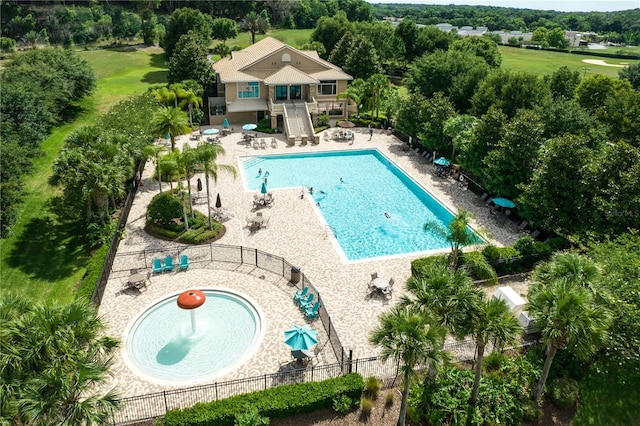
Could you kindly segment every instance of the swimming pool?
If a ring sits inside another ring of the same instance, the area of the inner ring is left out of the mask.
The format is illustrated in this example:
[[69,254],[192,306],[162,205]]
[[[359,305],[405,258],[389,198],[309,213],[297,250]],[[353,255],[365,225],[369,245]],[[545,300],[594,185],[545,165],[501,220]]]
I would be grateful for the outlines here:
[[313,189],[313,197],[322,216],[334,234],[346,260],[353,261],[385,256],[400,255],[447,248],[449,244],[445,237],[435,232],[423,231],[424,222],[435,221],[445,228],[453,217],[452,213],[432,197],[427,191],[408,176],[377,149],[358,150],[245,157],[240,157],[246,188],[252,191],[260,191],[264,176],[268,171],[267,182],[268,190],[306,186]]
[[[156,383],[175,385],[189,385],[211,380],[232,372],[249,359],[257,350],[265,334],[264,316],[260,308],[246,296],[228,289],[202,289],[207,301],[200,307],[192,311],[179,308],[176,303],[179,293],[167,296],[142,311],[132,320],[125,333],[124,339],[125,343],[124,359],[129,368],[139,376]],[[192,330],[191,311],[194,315],[196,330]]]

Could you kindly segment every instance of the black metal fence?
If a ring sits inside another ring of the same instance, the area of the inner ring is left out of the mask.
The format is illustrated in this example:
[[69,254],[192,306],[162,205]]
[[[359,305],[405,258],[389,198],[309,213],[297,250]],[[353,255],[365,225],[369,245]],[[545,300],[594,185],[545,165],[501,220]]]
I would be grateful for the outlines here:
[[[177,245],[170,247],[150,249],[142,251],[118,253],[111,263],[111,272],[118,272],[129,271],[133,269],[146,269],[151,268],[152,260],[159,257],[171,256],[177,258],[182,255],[188,255],[190,264],[209,263],[228,263],[255,267],[283,278],[302,287],[307,286],[311,292],[316,293],[316,300],[320,302],[318,314],[331,346],[338,361],[345,362],[352,358],[351,351],[346,351],[341,343],[318,289],[310,282],[304,273],[285,259],[257,249],[239,246],[216,244],[211,243],[204,245]],[[100,292],[100,299],[104,289],[103,287]],[[298,287],[292,287],[292,293]]]
[[[383,361],[380,355],[326,365],[311,366],[242,379],[159,392],[121,399],[119,409],[109,411],[110,423],[114,425],[125,425],[157,418],[164,416],[168,410],[190,407],[199,402],[209,402],[231,397],[236,395],[264,390],[282,385],[324,380],[355,372],[366,378],[375,377],[381,380],[385,388],[393,387],[397,382],[399,367],[393,360]],[[445,344],[443,349],[448,352],[454,362],[467,362],[475,360],[475,342],[470,339],[460,341],[456,341]],[[537,342],[525,342],[518,346],[498,349],[504,351],[531,346]],[[490,343],[485,349],[485,356],[497,349]]]
[[96,286],[92,295],[91,302],[96,307],[100,305],[117,251],[122,232],[127,222],[128,218],[141,178],[146,162],[142,160],[138,166],[137,172],[132,181],[132,185],[120,214],[117,226],[116,231],[112,237],[107,255],[103,264]]

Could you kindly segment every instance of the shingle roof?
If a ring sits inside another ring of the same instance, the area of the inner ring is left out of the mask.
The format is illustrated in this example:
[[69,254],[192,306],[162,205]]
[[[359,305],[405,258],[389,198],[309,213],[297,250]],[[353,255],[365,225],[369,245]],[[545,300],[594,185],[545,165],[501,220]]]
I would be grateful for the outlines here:
[[[302,84],[310,84],[317,83],[319,79],[328,80],[352,80],[351,76],[343,72],[341,68],[320,58],[316,51],[302,51],[294,48],[272,37],[266,37],[258,42],[242,50],[232,52],[231,57],[226,57],[213,64],[213,68],[219,75],[221,83],[259,81],[263,81],[267,84],[289,83],[294,82]],[[318,70],[311,73],[306,73],[290,65],[285,66],[265,76],[265,70],[260,70],[259,75],[248,68],[252,65],[276,53],[281,50],[290,50],[298,53],[308,58],[318,64]],[[288,75],[291,79],[285,79]]]
[[286,84],[290,83],[295,84],[318,84],[319,80],[310,76],[310,75],[290,65],[287,65],[264,79],[264,83],[268,85]]

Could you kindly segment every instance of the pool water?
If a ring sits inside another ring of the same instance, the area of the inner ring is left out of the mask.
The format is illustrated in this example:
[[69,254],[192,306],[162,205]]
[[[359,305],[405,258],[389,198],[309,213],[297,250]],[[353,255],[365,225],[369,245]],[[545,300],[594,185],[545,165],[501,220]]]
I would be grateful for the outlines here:
[[448,248],[449,244],[444,236],[434,231],[423,231],[423,224],[433,221],[445,228],[453,217],[452,213],[439,203],[425,190],[376,149],[363,150],[265,156],[240,158],[247,190],[260,191],[264,176],[267,172],[267,187],[269,191],[281,188],[302,187],[313,188],[313,197],[326,223],[335,236],[346,259],[352,261]]
[[190,311],[181,309],[177,305],[176,301],[179,294],[175,294],[154,304],[133,320],[125,335],[127,364],[139,375],[151,381],[164,384],[185,385],[210,380],[233,371],[248,359],[256,351],[263,336],[261,314],[249,300],[234,292],[223,290],[203,289],[206,299],[205,303],[195,310],[196,330],[192,330]]

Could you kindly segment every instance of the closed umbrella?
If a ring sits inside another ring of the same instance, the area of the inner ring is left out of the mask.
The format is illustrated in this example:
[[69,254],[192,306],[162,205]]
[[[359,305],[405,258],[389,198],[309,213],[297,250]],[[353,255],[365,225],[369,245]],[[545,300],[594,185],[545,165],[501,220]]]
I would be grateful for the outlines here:
[[223,128],[227,128],[229,127],[229,123],[227,118],[224,118],[223,123]]
[[200,178],[198,178],[197,181],[197,189],[199,192],[202,191],[203,187],[202,182]]
[[242,127],[243,130],[247,130],[247,131],[256,129],[258,125],[251,123],[247,124],[244,124]]
[[221,200],[220,195],[218,192],[215,205],[216,209],[220,209],[222,205],[221,204]]
[[263,195],[263,197],[264,199],[264,195],[265,197],[267,193],[268,192],[266,184],[266,182],[263,182],[261,188],[261,192]]
[[305,351],[310,349],[318,343],[317,337],[318,331],[311,329],[308,325],[300,326],[294,325],[292,328],[284,332],[285,342],[294,351]]

